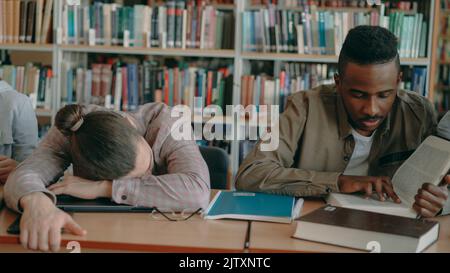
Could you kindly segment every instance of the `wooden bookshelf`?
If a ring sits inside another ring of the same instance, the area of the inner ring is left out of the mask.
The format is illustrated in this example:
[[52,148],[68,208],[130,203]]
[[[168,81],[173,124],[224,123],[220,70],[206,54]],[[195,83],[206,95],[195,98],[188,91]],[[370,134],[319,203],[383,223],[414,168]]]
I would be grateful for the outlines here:
[[235,5],[229,4],[215,4],[211,5],[214,6],[217,10],[226,11],[234,11],[235,9]]
[[235,54],[234,50],[216,50],[194,49],[163,49],[157,48],[135,47],[109,46],[96,46],[74,45],[61,45],[60,48],[63,52],[71,52],[94,53],[106,53],[110,54],[133,55],[142,55],[165,56],[171,56],[194,57],[223,58],[234,58]]
[[436,88],[439,83],[439,64],[450,64],[450,60],[445,60],[443,61],[439,60],[439,51],[438,47],[439,43],[439,39],[442,33],[441,24],[442,17],[441,14],[450,14],[450,10],[445,10],[447,11],[442,12],[441,7],[440,0],[434,2],[434,16],[432,24],[432,30],[431,47],[432,49],[430,59],[430,76],[428,81],[430,82],[429,87],[430,85],[429,91],[430,90],[429,98],[432,103],[435,103],[435,99],[437,88]]
[[42,44],[22,43],[13,44],[5,43],[0,43],[0,50],[9,50],[24,51],[41,52],[45,52],[52,53],[54,49],[54,45],[52,44]]
[[[235,41],[234,50],[173,49],[150,48],[140,47],[104,46],[72,45],[52,44],[0,44],[0,49],[5,50],[39,52],[46,52],[52,54],[52,65],[54,73],[54,82],[52,102],[53,108],[48,110],[37,109],[36,114],[40,117],[53,118],[61,105],[60,87],[62,83],[62,63],[68,61],[67,53],[76,53],[80,55],[97,54],[135,55],[146,56],[167,56],[224,59],[230,59],[234,61],[234,77],[233,104],[240,104],[240,95],[241,89],[240,82],[241,78],[248,70],[250,61],[269,61],[275,64],[282,62],[318,63],[337,64],[338,56],[322,55],[304,55],[289,53],[242,52],[242,13],[245,11],[258,10],[266,7],[260,6],[249,6],[248,1],[236,0],[234,5],[214,5],[218,10],[234,12],[236,20],[235,25]],[[401,64],[408,66],[426,66],[428,72],[427,87],[430,91],[430,100],[434,100],[437,78],[437,68],[439,64],[450,64],[450,60],[442,62],[438,60],[437,47],[441,17],[439,0],[430,0],[431,10],[429,15],[431,31],[428,40],[427,58],[401,58]],[[62,27],[62,9],[63,1],[54,1],[54,7],[53,28],[55,32]],[[233,175],[238,171],[239,141],[232,141],[231,148],[231,166]],[[326,10],[352,12],[365,12],[376,11],[380,8],[326,8],[318,7],[318,11]],[[231,117],[222,117],[224,126],[232,123]],[[442,15],[450,15],[450,10],[442,11]],[[301,8],[284,8],[295,11],[301,11]],[[208,118],[201,118],[202,122],[206,122]]]
[[[245,52],[241,54],[243,59],[250,60],[280,61],[298,62],[313,63],[337,63],[339,57],[332,55],[310,55],[290,53],[271,53],[249,52]],[[429,61],[429,58],[401,58],[401,64],[404,65],[427,66]]]

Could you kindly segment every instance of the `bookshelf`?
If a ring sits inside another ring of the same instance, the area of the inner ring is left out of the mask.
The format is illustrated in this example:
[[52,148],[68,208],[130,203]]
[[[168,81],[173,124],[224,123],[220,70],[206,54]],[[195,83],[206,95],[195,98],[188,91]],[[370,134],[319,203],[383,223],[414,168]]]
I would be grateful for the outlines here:
[[448,31],[449,23],[450,9],[448,1],[444,0],[441,0],[436,3],[436,18],[434,23],[435,27],[434,26],[433,47],[437,49],[433,53],[432,59],[433,63],[432,70],[432,75],[436,75],[432,79],[433,82],[430,87],[434,94],[436,107],[440,115],[441,115],[450,109],[450,98],[449,73],[447,72],[450,64],[450,57],[447,48],[450,41],[448,36],[450,32]]
[[141,55],[164,56],[196,57],[217,58],[234,58],[234,50],[222,50],[200,49],[161,49],[141,47],[137,47],[127,48],[119,46],[91,46],[69,45],[60,46],[62,52],[71,52],[94,53],[112,54],[129,55]]
[[[252,6],[249,1],[237,0],[232,4],[212,4],[214,8],[221,11],[234,13],[235,22],[234,43],[234,49],[223,49],[171,48],[129,47],[113,45],[99,45],[91,46],[86,44],[76,45],[64,43],[60,37],[63,24],[63,6],[65,1],[54,1],[53,14],[53,44],[0,43],[0,50],[51,53],[53,73],[53,91],[51,109],[38,109],[36,112],[39,117],[52,118],[56,115],[57,110],[62,106],[60,89],[63,83],[63,64],[73,58],[79,58],[81,62],[87,64],[88,55],[94,55],[113,54],[121,56],[147,56],[205,58],[231,61],[233,65],[233,82],[232,101],[233,105],[241,104],[241,80],[243,76],[251,73],[251,67],[253,62],[272,62],[275,71],[284,62],[290,62],[312,64],[316,63],[333,65],[337,64],[338,56],[332,55],[262,52],[251,52],[243,50],[243,12],[262,10],[265,6]],[[401,58],[402,66],[419,66],[427,69],[426,90],[430,90],[428,96],[431,101],[435,101],[435,88],[437,88],[437,70],[440,63],[450,63],[450,61],[439,61],[436,50],[439,24],[441,18],[439,0],[430,0],[430,12],[426,15],[430,23],[427,40],[428,44],[425,57],[417,58]],[[230,142],[230,152],[232,177],[236,174],[239,165],[240,141],[234,140]],[[380,7],[369,8],[365,7],[342,7],[338,8],[326,7],[318,7],[317,11],[350,12],[380,12]],[[224,125],[231,125],[232,117],[223,117]],[[303,8],[286,8],[282,7],[279,9],[302,12]],[[450,14],[450,11],[446,11],[441,14]],[[406,12],[407,15],[414,12]]]
[[[241,53],[244,60],[253,60],[276,61],[303,62],[308,63],[325,63],[336,64],[338,61],[338,56],[328,55],[304,55],[292,53],[264,53],[250,52]],[[401,65],[426,66],[429,64],[429,58],[401,58]]]
[[0,50],[9,50],[24,51],[39,52],[43,52],[52,53],[55,46],[51,45],[37,45],[33,44],[15,43],[9,43],[7,44],[0,44]]

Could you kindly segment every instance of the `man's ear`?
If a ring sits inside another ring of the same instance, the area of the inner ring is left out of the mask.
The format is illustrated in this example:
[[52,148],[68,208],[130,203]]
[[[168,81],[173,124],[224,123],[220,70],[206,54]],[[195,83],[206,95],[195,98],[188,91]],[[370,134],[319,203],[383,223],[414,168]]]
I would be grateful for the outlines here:
[[342,80],[339,74],[337,73],[334,74],[334,79],[337,93],[340,94],[341,94],[341,90]]
[[397,85],[398,85],[402,82],[403,78],[403,72],[399,72],[397,80]]
[[338,86],[340,85],[341,81],[340,77],[338,73],[335,73],[334,76],[335,85]]

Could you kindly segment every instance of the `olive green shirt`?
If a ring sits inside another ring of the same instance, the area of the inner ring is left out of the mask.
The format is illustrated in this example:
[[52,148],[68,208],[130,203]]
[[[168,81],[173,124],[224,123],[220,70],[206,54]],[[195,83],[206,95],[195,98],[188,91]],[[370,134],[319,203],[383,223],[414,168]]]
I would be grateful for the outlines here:
[[[324,85],[309,91],[297,93],[289,97],[285,111],[280,117],[279,126],[280,138],[278,150],[270,152],[263,152],[259,147],[261,143],[258,143],[251,153],[246,157],[237,174],[236,187],[240,190],[255,191],[296,196],[324,196],[331,192],[338,192],[338,177],[344,173],[354,151],[355,143],[352,133],[352,128],[348,121],[348,116],[341,97],[337,93],[334,85]],[[431,104],[427,99],[412,92],[399,90],[391,112],[375,133],[369,159],[369,176],[388,176],[392,178],[397,169],[415,150],[426,138],[436,132],[436,116]]]

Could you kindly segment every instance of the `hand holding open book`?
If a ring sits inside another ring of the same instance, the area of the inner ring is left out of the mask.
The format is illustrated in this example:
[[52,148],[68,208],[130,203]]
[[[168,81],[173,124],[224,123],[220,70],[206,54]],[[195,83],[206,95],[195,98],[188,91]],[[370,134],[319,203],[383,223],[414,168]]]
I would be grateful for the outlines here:
[[[425,217],[433,217],[439,214],[448,200],[448,185],[450,185],[450,177],[448,173],[450,169],[450,142],[440,138],[432,136],[426,139],[416,151],[397,171],[392,180],[385,177],[361,177],[341,176],[339,183],[341,193],[352,193],[361,192],[365,193],[365,199],[360,196],[354,195],[330,194],[328,202],[333,205],[365,210],[414,218],[418,215]],[[369,199],[375,192],[381,202]],[[385,195],[395,202],[386,202]]]
[[429,183],[424,184],[418,191],[418,192],[415,196],[415,202],[412,208],[421,215],[428,218],[433,217],[439,214],[447,202],[449,197],[448,186],[450,186],[450,175],[447,175],[442,182],[440,187]]

